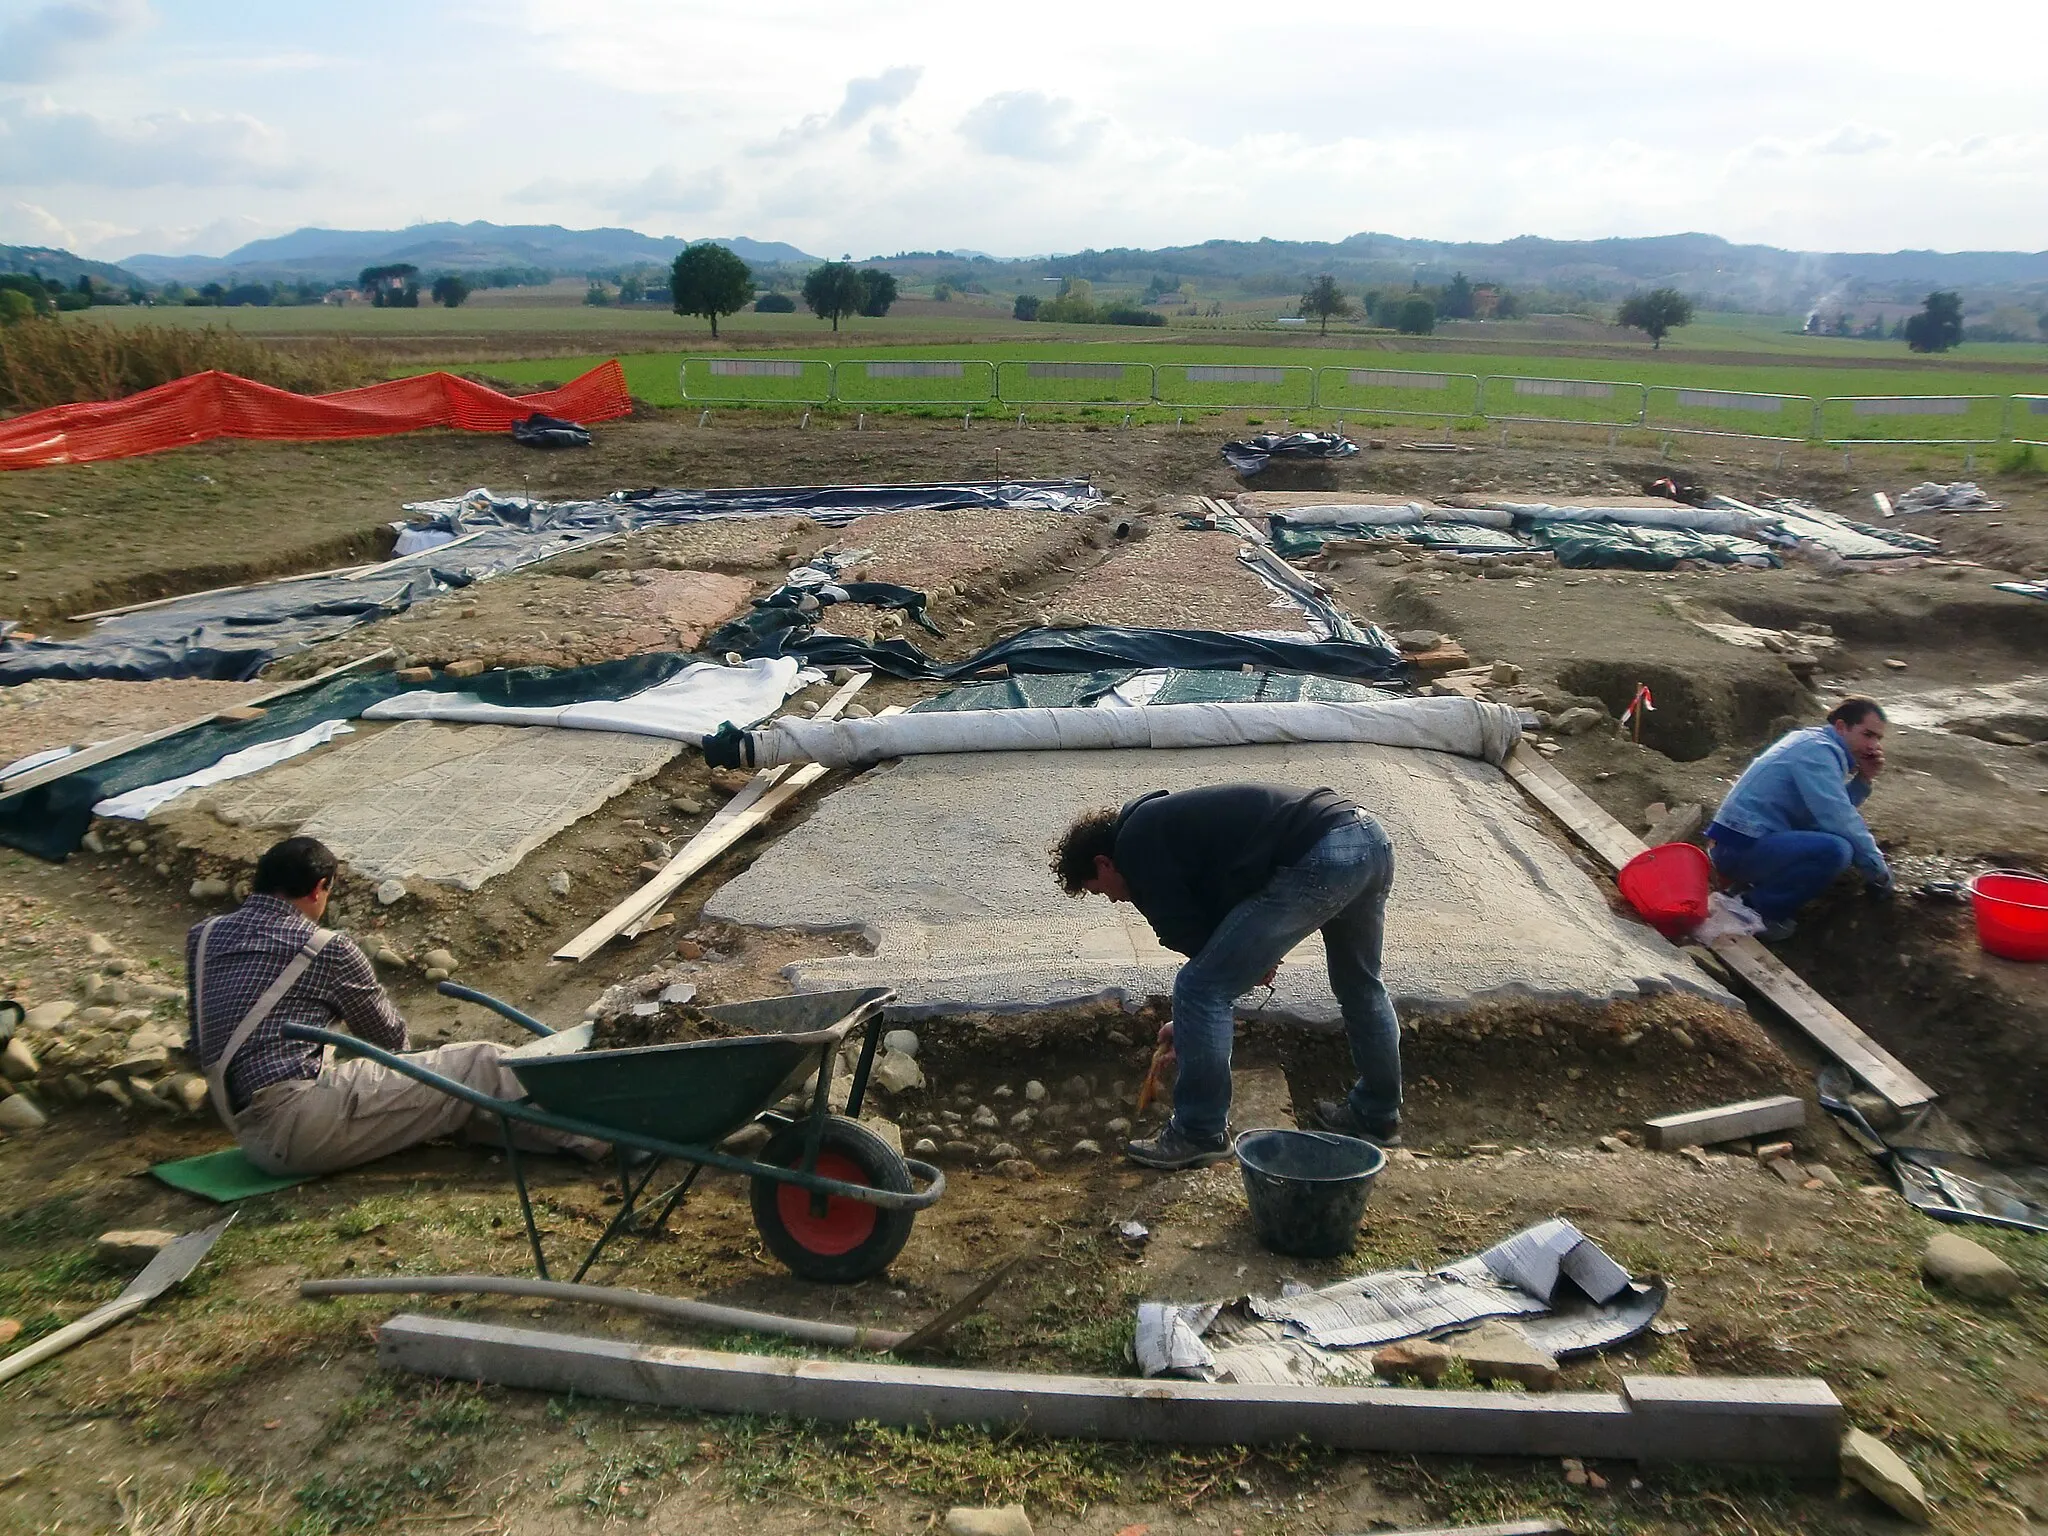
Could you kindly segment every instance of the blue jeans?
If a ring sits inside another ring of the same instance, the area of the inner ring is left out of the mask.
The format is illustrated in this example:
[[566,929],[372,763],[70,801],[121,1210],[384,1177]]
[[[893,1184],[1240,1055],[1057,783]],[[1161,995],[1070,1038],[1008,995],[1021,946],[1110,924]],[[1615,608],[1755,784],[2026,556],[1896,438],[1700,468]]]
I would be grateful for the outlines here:
[[1277,870],[1263,888],[1231,910],[1199,953],[1179,970],[1173,991],[1173,1022],[1178,1069],[1172,1123],[1185,1136],[1208,1141],[1225,1134],[1231,1093],[1233,1005],[1312,932],[1322,931],[1330,983],[1341,1008],[1358,1080],[1349,1093],[1350,1106],[1369,1126],[1390,1128],[1397,1123],[1402,1094],[1398,1020],[1380,975],[1386,901],[1394,873],[1391,843],[1378,822],[1361,812],[1356,821],[1328,833],[1295,864]]
[[1789,919],[1806,903],[1826,890],[1851,864],[1854,850],[1845,838],[1819,831],[1784,831],[1750,839],[1721,829],[1710,832],[1712,863],[1731,884],[1748,886],[1743,899],[1759,916],[1772,923]]

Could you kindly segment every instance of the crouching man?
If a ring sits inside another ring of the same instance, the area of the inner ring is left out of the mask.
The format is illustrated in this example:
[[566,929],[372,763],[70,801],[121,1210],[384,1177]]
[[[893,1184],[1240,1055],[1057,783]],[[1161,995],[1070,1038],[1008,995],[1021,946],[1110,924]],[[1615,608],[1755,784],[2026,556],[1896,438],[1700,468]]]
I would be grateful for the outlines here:
[[[320,927],[333,887],[338,863],[328,848],[313,838],[293,836],[272,846],[257,863],[251,896],[236,911],[195,924],[187,938],[189,1053],[206,1075],[214,1106],[253,1164],[274,1175],[334,1172],[459,1130],[475,1140],[502,1141],[498,1117],[366,1058],[325,1066],[320,1045],[284,1037],[286,1024],[346,1029],[366,1043],[400,1055],[411,1051],[407,1028],[378,982],[370,962],[351,938]],[[525,1097],[495,1042],[453,1043],[412,1056],[421,1066],[499,1098]],[[566,1150],[591,1158],[604,1155],[604,1144],[513,1123],[521,1149]]]
[[1174,980],[1171,1037],[1179,1065],[1172,1118],[1158,1136],[1129,1143],[1125,1155],[1146,1167],[1181,1168],[1212,1164],[1231,1155],[1227,1134],[1235,999],[1272,977],[1282,959],[1314,931],[1323,934],[1330,983],[1340,1005],[1358,1078],[1345,1100],[1319,1102],[1316,1113],[1328,1130],[1398,1146],[1402,1091],[1398,1020],[1380,976],[1385,906],[1394,871],[1390,840],[1376,819],[1331,790],[1237,784],[1143,794],[1117,810],[1092,811],[1072,824],[1052,853],[1053,871],[1068,895],[1091,893],[1137,906],[1163,945],[1191,957]]
[[1781,738],[1748,766],[1728,794],[1705,832],[1714,866],[1764,924],[1761,937],[1773,943],[1791,935],[1796,913],[1853,864],[1873,895],[1892,894],[1892,874],[1860,811],[1885,763],[1886,716],[1880,706],[1869,698],[1852,697],[1835,706],[1823,725],[1796,730]]

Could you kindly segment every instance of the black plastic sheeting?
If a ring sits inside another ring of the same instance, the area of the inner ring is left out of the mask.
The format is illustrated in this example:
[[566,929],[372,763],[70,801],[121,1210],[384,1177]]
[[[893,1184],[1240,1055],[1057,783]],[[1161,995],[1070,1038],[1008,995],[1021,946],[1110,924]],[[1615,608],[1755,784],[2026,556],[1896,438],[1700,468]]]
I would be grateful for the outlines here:
[[751,655],[796,657],[811,666],[869,668],[908,680],[963,681],[1008,674],[1085,673],[1119,668],[1256,669],[1348,678],[1368,682],[1396,682],[1404,680],[1406,660],[1397,648],[1379,639],[1289,640],[1202,630],[1085,626],[1029,629],[995,643],[957,663],[941,662],[904,640],[863,641],[830,633],[792,629],[767,638]]
[[[1959,1223],[1978,1223],[2048,1235],[2048,1168],[2028,1165],[2000,1166],[1960,1151],[1890,1142],[1874,1128],[1849,1099],[1855,1081],[1846,1069],[1832,1064],[1817,1074],[1817,1101],[1840,1122],[1847,1135],[1886,1170],[1907,1202],[1933,1219]],[[1920,1135],[1929,1113],[1925,1111],[1901,1134]]]
[[1660,572],[1673,570],[1681,560],[1691,559],[1714,564],[1776,567],[1782,563],[1765,545],[1734,535],[1670,528],[1656,528],[1610,522],[1592,523],[1549,522],[1535,525],[1530,535],[1537,546],[1553,551],[1560,566],[1573,569],[1625,569]]
[[244,723],[211,722],[0,801],[0,844],[49,860],[61,860],[77,849],[92,820],[92,806],[107,797],[204,769],[234,751],[296,734],[326,719],[352,719],[380,700],[408,691],[471,692],[492,703],[540,708],[594,699],[619,699],[664,681],[702,658],[674,653],[654,653],[570,669],[504,669],[461,680],[440,675],[426,683],[403,683],[391,672],[345,675],[265,704],[262,718]]
[[276,581],[117,616],[77,639],[0,640],[0,686],[41,678],[142,680],[172,677],[246,681],[271,662],[377,618],[402,612],[417,601],[553,557],[614,534],[718,518],[800,514],[833,526],[876,512],[970,508],[1082,511],[1098,502],[1099,494],[1085,479],[883,486],[631,491],[596,501],[550,503],[483,492],[409,507],[426,529],[464,540],[404,556],[361,576]]
[[592,446],[592,435],[587,428],[578,423],[535,413],[513,424],[510,430],[514,441],[523,446],[542,449],[580,448]]
[[1359,445],[1341,434],[1301,431],[1288,434],[1263,433],[1246,440],[1234,440],[1224,444],[1220,452],[1230,468],[1242,477],[1250,478],[1264,471],[1271,459],[1325,460],[1349,457],[1359,453]]
[[810,629],[823,608],[844,604],[876,606],[896,610],[934,636],[942,634],[925,613],[929,597],[922,591],[892,583],[839,580],[839,573],[871,557],[871,550],[824,553],[792,571],[787,581],[765,596],[754,600],[750,611],[722,625],[704,640],[704,649],[713,654],[735,651],[748,655],[780,633],[795,629]]

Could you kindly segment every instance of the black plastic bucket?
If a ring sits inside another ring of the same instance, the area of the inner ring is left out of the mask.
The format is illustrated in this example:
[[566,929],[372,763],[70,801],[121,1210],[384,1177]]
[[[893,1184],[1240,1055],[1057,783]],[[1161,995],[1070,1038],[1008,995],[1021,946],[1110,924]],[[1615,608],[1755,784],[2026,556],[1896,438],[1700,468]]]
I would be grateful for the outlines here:
[[1283,1129],[1245,1131],[1234,1143],[1255,1230],[1262,1244],[1273,1252],[1300,1257],[1335,1257],[1352,1251],[1374,1180],[1386,1164],[1386,1153],[1372,1142],[1336,1134]]

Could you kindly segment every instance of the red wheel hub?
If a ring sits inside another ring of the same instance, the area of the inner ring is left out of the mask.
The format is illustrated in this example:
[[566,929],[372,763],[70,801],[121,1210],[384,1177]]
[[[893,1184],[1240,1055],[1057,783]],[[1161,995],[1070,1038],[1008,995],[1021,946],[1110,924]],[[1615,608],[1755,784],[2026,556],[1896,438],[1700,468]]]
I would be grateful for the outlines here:
[[[784,1183],[777,1188],[777,1211],[787,1232],[801,1247],[820,1255],[837,1256],[851,1251],[867,1240],[877,1225],[879,1210],[872,1204],[842,1196],[827,1196],[822,1216],[813,1213],[813,1193],[794,1184]],[[819,1175],[846,1183],[868,1186],[872,1183],[863,1168],[847,1156],[830,1150],[821,1152],[816,1170]]]

